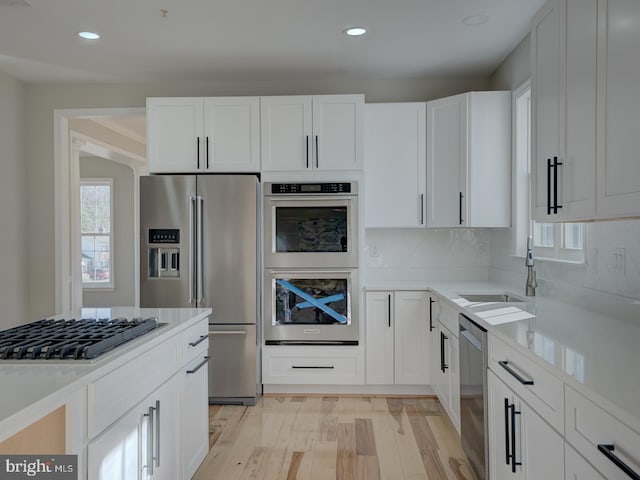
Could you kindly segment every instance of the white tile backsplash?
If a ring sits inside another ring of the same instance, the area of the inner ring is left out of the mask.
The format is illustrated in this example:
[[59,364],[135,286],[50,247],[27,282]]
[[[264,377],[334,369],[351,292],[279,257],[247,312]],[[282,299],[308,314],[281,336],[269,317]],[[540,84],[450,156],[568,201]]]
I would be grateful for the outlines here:
[[487,280],[488,274],[490,251],[490,231],[486,229],[367,229],[365,233],[365,249],[361,256],[365,271],[365,282],[408,282],[462,280]]

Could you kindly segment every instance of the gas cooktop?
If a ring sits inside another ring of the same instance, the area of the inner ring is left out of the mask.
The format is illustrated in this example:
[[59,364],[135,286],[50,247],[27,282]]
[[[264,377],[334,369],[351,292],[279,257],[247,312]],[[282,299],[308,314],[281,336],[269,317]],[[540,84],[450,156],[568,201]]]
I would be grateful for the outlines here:
[[0,332],[0,360],[90,360],[122,344],[162,326],[155,317],[146,318],[82,319],[45,319],[6,330]]

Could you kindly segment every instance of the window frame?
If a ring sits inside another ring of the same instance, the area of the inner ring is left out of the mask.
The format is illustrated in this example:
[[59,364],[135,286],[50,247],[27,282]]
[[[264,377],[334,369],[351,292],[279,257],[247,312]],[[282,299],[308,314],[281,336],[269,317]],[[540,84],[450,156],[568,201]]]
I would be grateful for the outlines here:
[[[101,236],[109,238],[109,282],[88,282],[82,281],[82,289],[94,291],[99,290],[115,290],[114,260],[114,220],[113,216],[114,210],[114,197],[113,192],[114,181],[113,177],[80,178],[80,199],[82,199],[82,187],[89,186],[109,186],[109,233],[103,233],[96,232],[88,233],[82,232],[82,225],[80,225],[81,244],[83,236],[93,236],[91,237]],[[80,214],[82,211],[82,205],[80,205]]]

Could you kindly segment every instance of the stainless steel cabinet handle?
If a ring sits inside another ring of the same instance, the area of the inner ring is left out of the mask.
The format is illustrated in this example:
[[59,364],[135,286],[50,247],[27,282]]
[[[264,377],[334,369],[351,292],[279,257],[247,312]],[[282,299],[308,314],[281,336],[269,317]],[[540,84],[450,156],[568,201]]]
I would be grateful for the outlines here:
[[209,332],[209,335],[246,335],[248,331],[244,330],[235,330],[233,331],[217,331]]
[[208,337],[208,335],[201,335],[198,340],[194,342],[190,342],[189,345],[189,346],[194,347],[206,340]]
[[205,356],[202,362],[201,362],[194,368],[186,371],[187,374],[192,374],[196,373],[199,369],[209,362],[209,360],[212,358],[209,356]]
[[534,380],[530,380],[526,379],[519,374],[510,367],[509,366],[509,362],[507,361],[498,361],[499,365],[501,366],[515,378],[521,383],[524,385],[534,385]]
[[196,283],[195,274],[196,276],[196,235],[197,237],[196,228],[196,196],[190,196],[189,199],[189,304],[196,302],[194,290]]
[[326,366],[319,366],[321,365],[315,366],[304,366],[292,365],[291,369],[334,369],[334,366],[330,365]]
[[598,444],[597,446],[598,450],[602,453],[613,463],[619,468],[627,475],[631,478],[635,480],[640,480],[640,474],[639,474],[633,470],[614,453],[616,447],[612,444]]
[[144,414],[144,417],[147,417],[147,439],[146,466],[149,477],[153,475],[154,467],[153,459],[154,427],[154,407],[148,407],[148,413]]
[[156,399],[155,406],[155,423],[156,421],[155,430],[155,443],[156,455],[155,457],[156,467],[160,468],[160,439],[161,435],[160,426],[160,401]]

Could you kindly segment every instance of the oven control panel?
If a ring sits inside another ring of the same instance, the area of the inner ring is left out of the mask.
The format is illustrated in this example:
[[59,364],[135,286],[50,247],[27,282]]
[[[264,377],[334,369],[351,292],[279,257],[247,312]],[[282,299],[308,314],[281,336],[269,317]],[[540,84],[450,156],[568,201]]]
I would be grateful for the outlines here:
[[270,192],[275,195],[280,194],[342,194],[346,193],[351,194],[355,193],[352,182],[324,182],[322,183],[272,183],[271,186]]

